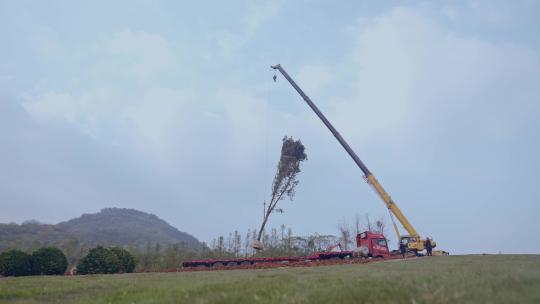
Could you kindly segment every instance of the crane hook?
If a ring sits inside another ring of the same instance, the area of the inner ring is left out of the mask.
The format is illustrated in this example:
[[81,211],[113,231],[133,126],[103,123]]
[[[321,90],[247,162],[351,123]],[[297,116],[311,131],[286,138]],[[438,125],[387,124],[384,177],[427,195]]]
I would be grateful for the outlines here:
[[277,75],[274,75],[273,77],[273,81],[276,82],[277,78]]

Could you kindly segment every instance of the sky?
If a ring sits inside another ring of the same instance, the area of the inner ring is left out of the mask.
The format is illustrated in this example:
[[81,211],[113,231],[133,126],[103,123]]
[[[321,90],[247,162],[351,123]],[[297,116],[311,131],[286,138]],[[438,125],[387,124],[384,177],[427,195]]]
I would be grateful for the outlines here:
[[288,225],[298,235],[312,233],[337,234],[340,222],[352,223],[355,214],[385,219],[391,246],[396,244],[387,208],[363,179],[361,171],[281,75],[273,83],[271,65],[280,63],[327,116],[378,179],[422,236],[434,237],[439,247],[453,253],[540,253],[540,159],[540,1],[188,1],[0,1],[0,222],[21,222],[31,219],[52,224],[109,207],[133,208],[158,215],[177,228],[208,242],[216,236],[259,227],[264,200],[268,200],[283,135],[303,141],[308,157],[299,176],[300,183],[294,201],[281,201],[285,213],[272,215],[269,226]]

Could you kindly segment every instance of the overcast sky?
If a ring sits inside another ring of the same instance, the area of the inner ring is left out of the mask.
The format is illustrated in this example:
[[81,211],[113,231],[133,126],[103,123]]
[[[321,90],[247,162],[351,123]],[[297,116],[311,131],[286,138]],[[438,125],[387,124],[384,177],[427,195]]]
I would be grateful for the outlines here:
[[[422,236],[432,236],[441,248],[454,253],[509,252],[540,253],[540,76],[540,1],[438,1],[434,2],[349,1],[0,1],[0,222],[21,222],[32,218],[51,224],[108,207],[124,207],[154,213],[176,227],[205,241],[237,229],[242,232],[260,225],[263,201],[268,198],[283,135],[301,139],[308,153],[294,202],[281,202],[286,213],[272,216],[269,226],[289,225],[298,235],[316,232],[337,234],[337,225],[344,220],[351,222],[355,214],[368,214],[373,218],[383,217],[390,227],[390,218],[382,202],[363,180],[359,169],[281,75],[274,84],[269,66],[280,62],[320,107],[395,200]],[[389,228],[386,234],[395,247],[395,233]]]

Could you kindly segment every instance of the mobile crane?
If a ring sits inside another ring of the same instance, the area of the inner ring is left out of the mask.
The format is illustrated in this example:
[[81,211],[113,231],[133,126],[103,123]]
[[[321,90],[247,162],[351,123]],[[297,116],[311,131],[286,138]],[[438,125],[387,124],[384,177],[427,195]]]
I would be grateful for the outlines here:
[[[272,69],[277,70],[281,73],[321,120],[334,136],[350,156],[363,173],[365,181],[372,187],[385,204],[389,211],[395,231],[400,242],[406,244],[408,251],[417,255],[425,249],[425,239],[422,239],[417,231],[382,186],[372,173],[356,154],[345,140],[313,102],[303,91],[288,74],[280,64],[271,66]],[[393,216],[396,217],[408,234],[401,235]],[[434,240],[430,240],[433,248],[437,245]],[[446,251],[438,251],[437,253],[447,255]],[[274,74],[274,81],[277,79]]]
[[[387,240],[382,233],[374,233],[370,231],[366,231],[356,236],[356,250],[351,251],[335,250],[339,245],[329,247],[326,251],[313,253],[308,256],[288,256],[260,258],[253,257],[243,258],[224,258],[183,261],[182,268],[224,268],[235,269],[235,267],[251,267],[248,265],[267,264],[276,264],[280,265],[310,262],[319,262],[327,260],[362,258],[388,259],[398,251],[389,252]],[[392,220],[393,226],[400,242],[406,244],[408,251],[416,255],[425,249],[425,240],[421,238],[419,234],[375,177],[324,115],[310,99],[279,64],[271,67],[272,69],[277,70],[284,76],[331,132],[346,151],[351,157],[364,174],[364,179],[375,191],[383,201],[388,209]],[[395,216],[407,232],[407,235],[401,235],[397,225],[393,217]],[[437,255],[448,255],[448,252],[439,250],[432,252]],[[435,242],[431,239],[432,247],[436,246]],[[276,77],[274,74],[274,82]]]

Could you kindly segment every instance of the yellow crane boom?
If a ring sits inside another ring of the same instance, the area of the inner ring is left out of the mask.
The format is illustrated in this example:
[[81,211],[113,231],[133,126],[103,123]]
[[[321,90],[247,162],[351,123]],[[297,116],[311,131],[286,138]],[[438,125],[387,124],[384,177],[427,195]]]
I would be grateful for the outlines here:
[[[371,172],[366,177],[367,182],[371,185],[384,202],[393,215],[396,217],[410,236],[414,236],[419,238],[419,235],[416,230],[408,220],[402,212],[382,186]],[[394,227],[399,238],[400,238],[400,234],[394,222]]]

